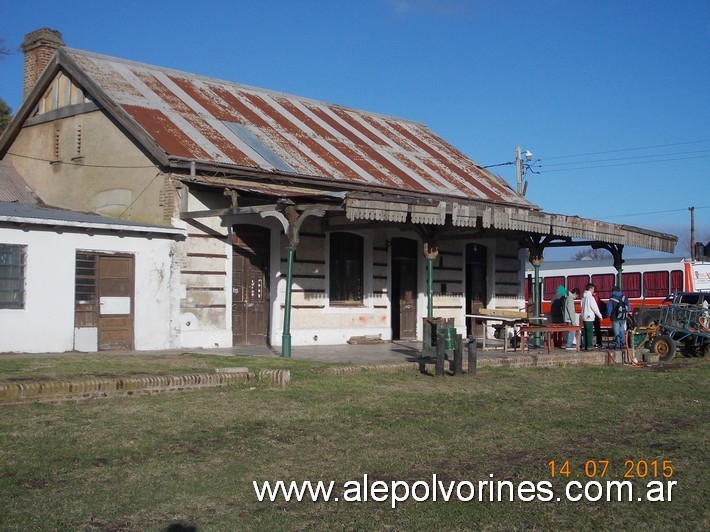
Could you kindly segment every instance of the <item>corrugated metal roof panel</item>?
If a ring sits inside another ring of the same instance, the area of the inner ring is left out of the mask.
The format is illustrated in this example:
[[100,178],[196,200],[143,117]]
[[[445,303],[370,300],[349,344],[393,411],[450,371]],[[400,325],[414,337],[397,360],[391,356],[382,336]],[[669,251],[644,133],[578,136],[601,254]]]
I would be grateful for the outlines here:
[[516,194],[506,182],[482,168],[422,124],[285,94],[67,48],[62,48],[62,57],[74,63],[156,141],[169,156],[226,164],[272,172],[284,172],[321,177],[342,182],[459,197],[536,208],[525,199]]
[[30,205],[0,201],[0,222],[19,223],[31,223],[43,225],[103,229],[145,233],[163,234],[179,236],[185,236],[185,230],[176,228],[135,222],[113,218],[91,213],[85,213],[37,205]]
[[31,190],[23,178],[10,162],[0,161],[0,202],[16,202],[29,205],[40,205],[42,202]]

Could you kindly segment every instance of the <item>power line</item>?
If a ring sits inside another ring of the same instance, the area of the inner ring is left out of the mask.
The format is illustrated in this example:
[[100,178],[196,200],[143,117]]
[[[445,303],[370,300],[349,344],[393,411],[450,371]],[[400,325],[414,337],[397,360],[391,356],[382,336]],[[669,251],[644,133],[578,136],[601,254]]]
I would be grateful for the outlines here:
[[[632,162],[603,165],[590,166],[564,169],[545,170],[541,166],[541,168],[544,173],[562,172],[569,172],[577,170],[592,169],[621,166],[625,166],[639,164],[645,164],[662,162],[686,160],[710,157],[710,154],[707,155],[664,159],[649,160]],[[577,164],[585,164],[584,162],[576,163]]]
[[78,166],[90,168],[100,168],[123,169],[134,169],[159,168],[155,165],[132,166],[112,165],[96,165],[72,162],[58,161],[30,156],[9,152],[6,154],[17,157],[50,163]]
[[[680,152],[672,152],[657,154],[587,160],[545,164],[550,160],[568,159],[635,151],[708,143],[710,140],[697,140],[692,141],[628,148],[582,153],[573,155],[556,156],[540,158],[535,161],[534,165],[545,173],[591,169],[637,164],[677,161],[707,157],[710,155],[704,155],[685,157],[670,157],[680,155],[703,154],[710,152],[708,149]],[[515,161],[481,166],[477,164],[478,168],[485,169],[516,164]],[[589,165],[593,163],[600,163],[625,160],[638,160],[634,162],[601,165],[585,166],[581,167],[577,165]],[[568,168],[547,170],[547,167],[563,166]]]
[[686,142],[665,144],[649,146],[629,148],[611,150],[570,155],[547,157],[546,160],[589,156],[630,151],[634,151],[667,147],[705,143],[710,142],[710,140],[698,140]]
[[[641,213],[621,214],[617,214],[602,216],[596,216],[596,218],[616,218],[629,217],[649,215],[661,214],[675,212],[684,212],[688,210],[687,206],[686,208],[671,209],[658,211],[649,212]],[[710,209],[710,206],[702,206],[700,207],[694,207],[695,210]]]
[[651,155],[624,157],[590,160],[578,162],[573,162],[553,163],[544,166],[565,166],[581,164],[587,164],[601,162],[605,162],[629,160],[648,160],[651,158],[666,157],[676,155],[688,155],[701,153],[706,154],[704,153],[710,154],[710,150],[697,150],[693,151],[679,152]]

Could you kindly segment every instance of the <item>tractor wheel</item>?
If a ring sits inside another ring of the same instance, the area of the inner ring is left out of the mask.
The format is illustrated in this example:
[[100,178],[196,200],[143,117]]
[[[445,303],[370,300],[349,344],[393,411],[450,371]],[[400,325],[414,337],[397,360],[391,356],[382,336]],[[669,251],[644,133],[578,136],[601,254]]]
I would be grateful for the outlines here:
[[695,345],[692,339],[687,339],[679,350],[686,357],[690,358],[700,356],[700,347]]
[[675,354],[676,348],[675,342],[669,335],[659,335],[654,340],[651,346],[651,351],[659,355],[659,361],[666,362],[671,360]]

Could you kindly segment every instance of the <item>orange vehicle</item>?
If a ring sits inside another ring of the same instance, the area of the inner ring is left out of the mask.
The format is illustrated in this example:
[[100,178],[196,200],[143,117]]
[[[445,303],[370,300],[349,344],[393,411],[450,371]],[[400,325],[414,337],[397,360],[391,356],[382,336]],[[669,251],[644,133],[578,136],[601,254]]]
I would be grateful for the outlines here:
[[[682,292],[710,291],[710,262],[691,261],[677,257],[652,259],[626,259],[623,265],[622,276],[622,291],[628,298],[632,309],[657,307],[671,294]],[[541,289],[541,314],[549,314],[551,300],[559,284],[570,290],[576,287],[583,293],[586,285],[591,282],[595,287],[603,303],[600,309],[603,313],[616,281],[616,272],[611,258],[602,260],[546,261],[541,265],[539,273]],[[526,297],[528,308],[532,308],[534,274],[531,266],[526,271]],[[611,327],[610,319],[606,316],[602,322],[603,329]],[[579,313],[579,299],[576,306]]]

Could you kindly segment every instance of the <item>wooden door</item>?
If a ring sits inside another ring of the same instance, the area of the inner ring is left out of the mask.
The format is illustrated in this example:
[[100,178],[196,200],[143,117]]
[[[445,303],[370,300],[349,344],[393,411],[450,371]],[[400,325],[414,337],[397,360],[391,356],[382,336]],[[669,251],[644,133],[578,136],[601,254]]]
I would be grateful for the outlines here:
[[411,239],[395,238],[392,242],[392,325],[393,339],[408,340],[416,340],[417,330],[417,297],[418,293],[417,286],[417,242]]
[[99,254],[88,251],[77,251],[75,277],[75,328],[95,328],[97,332],[97,347],[98,351],[117,350],[134,350],[134,298],[135,288],[134,257],[130,255],[113,255]]
[[268,341],[269,313],[268,268],[269,262],[269,231],[262,228],[254,227],[235,226],[233,239],[232,314],[233,345],[266,345]]
[[118,255],[98,255],[98,300],[99,304],[98,323],[98,350],[118,350],[123,349],[130,350],[134,348],[134,257]]

